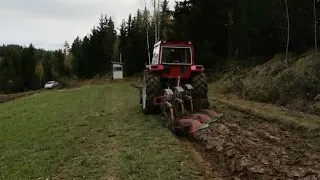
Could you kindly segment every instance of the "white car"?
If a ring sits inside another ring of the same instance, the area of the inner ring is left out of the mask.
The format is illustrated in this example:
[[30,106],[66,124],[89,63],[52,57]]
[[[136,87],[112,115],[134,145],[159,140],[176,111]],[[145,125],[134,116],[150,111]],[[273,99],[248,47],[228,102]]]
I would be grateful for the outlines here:
[[52,89],[58,86],[59,86],[59,82],[53,81],[48,81],[44,86],[45,89]]

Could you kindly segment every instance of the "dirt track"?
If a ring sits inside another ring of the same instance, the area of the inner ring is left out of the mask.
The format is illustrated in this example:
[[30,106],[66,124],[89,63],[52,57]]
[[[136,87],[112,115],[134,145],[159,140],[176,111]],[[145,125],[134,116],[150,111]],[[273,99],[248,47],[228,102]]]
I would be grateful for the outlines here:
[[310,130],[282,124],[279,122],[269,122],[247,114],[232,110],[227,107],[219,107],[218,112],[223,112],[225,116],[217,122],[212,124],[210,128],[197,133],[197,140],[203,145],[202,149],[195,145],[195,147],[201,155],[212,167],[212,172],[219,172],[221,179],[264,179],[294,179],[313,180],[320,179],[320,130]]
[[30,92],[26,92],[11,94],[0,94],[0,104],[3,103],[14,100],[15,99],[21,98],[27,96],[35,94],[41,92],[39,91],[28,91]]

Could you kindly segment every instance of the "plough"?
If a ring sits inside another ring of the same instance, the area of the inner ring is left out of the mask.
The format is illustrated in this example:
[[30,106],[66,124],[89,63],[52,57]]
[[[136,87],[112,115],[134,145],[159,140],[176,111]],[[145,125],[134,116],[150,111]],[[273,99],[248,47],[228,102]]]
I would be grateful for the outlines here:
[[180,133],[187,134],[192,134],[202,129],[208,128],[211,123],[216,122],[219,118],[223,116],[223,114],[217,114],[214,110],[206,109],[202,109],[198,112],[194,112],[193,103],[192,93],[193,87],[191,84],[186,84],[181,86],[178,79],[178,84],[172,91],[169,87],[163,90],[163,103],[160,108],[161,108],[162,113],[165,126],[169,128],[172,132],[182,134]]

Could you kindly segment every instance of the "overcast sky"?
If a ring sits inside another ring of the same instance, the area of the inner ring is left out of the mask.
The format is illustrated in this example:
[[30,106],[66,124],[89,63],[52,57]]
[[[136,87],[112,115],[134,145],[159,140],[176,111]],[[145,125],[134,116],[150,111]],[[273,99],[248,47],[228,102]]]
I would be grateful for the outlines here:
[[[66,40],[70,43],[78,36],[82,37],[90,32],[93,26],[96,26],[101,13],[111,16],[117,26],[121,23],[122,19],[128,18],[129,13],[134,14],[138,8],[143,9],[144,5],[143,0],[0,0],[0,44],[15,44],[26,45],[32,43],[37,47],[48,49],[56,49],[61,48],[64,41]],[[171,0],[170,4],[174,5],[174,0]]]

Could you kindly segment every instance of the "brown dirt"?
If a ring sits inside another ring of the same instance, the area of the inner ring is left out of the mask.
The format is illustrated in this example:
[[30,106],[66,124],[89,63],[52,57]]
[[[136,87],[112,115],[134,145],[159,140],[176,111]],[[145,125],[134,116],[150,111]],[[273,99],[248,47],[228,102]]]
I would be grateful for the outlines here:
[[212,167],[212,172],[220,172],[222,179],[260,179],[264,180],[275,179],[291,179],[312,180],[320,179],[320,130],[311,130],[306,128],[291,126],[275,122],[266,121],[257,117],[221,106],[218,108],[218,112],[222,112],[226,115],[217,122],[211,125],[211,127],[197,133],[196,138],[203,146],[203,148],[195,148]]
[[21,98],[27,96],[35,94],[41,92],[39,91],[30,91],[28,92],[19,93],[11,94],[0,94],[0,104],[3,103],[14,100],[15,99]]
[[208,180],[206,179],[218,180],[222,179],[223,175],[224,174],[221,174],[219,170],[217,171],[214,170],[213,171],[211,162],[207,160],[205,156],[203,156],[203,152],[201,152],[202,146],[196,142],[192,143],[187,139],[185,138],[181,138],[179,139],[182,144],[182,145],[186,151],[190,154],[193,160],[193,163],[197,168],[198,166],[197,171],[190,172],[196,176],[198,180],[202,180],[203,179]]

